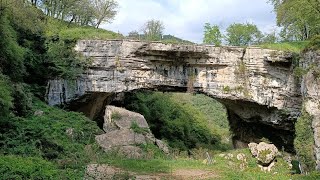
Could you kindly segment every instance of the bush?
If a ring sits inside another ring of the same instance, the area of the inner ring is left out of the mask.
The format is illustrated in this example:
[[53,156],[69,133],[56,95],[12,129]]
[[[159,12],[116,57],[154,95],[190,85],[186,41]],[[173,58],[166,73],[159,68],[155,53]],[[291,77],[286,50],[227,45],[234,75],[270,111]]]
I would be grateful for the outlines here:
[[315,51],[320,49],[320,35],[316,35],[318,36],[313,37],[311,40],[306,46],[303,51],[306,52],[306,51],[310,51],[314,50]]
[[154,135],[159,139],[163,139],[167,140],[170,147],[177,148],[181,150],[186,150],[194,148],[203,147],[212,149],[213,148],[219,148],[221,143],[221,137],[217,129],[211,127],[204,115],[192,106],[193,105],[182,104],[180,98],[177,102],[171,93],[137,93],[132,95],[127,96],[125,102],[129,102],[126,108],[140,113],[145,117]]
[[138,125],[136,121],[132,121],[130,128],[131,129],[136,133],[139,134],[144,134],[149,132],[148,128],[143,128]]
[[29,90],[29,88],[26,84],[18,83],[13,85],[14,89],[13,94],[14,102],[14,106],[13,110],[16,115],[21,116],[25,116],[29,114],[32,108],[32,95]]
[[0,40],[1,38],[0,45],[0,63],[1,65],[0,70],[4,74],[10,77],[12,80],[17,81],[22,80],[23,75],[25,75],[26,71],[24,65],[24,55],[25,51],[24,50],[18,43],[17,34],[16,32],[10,24],[10,22],[8,18],[7,19],[8,15],[5,12],[0,14]]
[[10,87],[9,79],[5,76],[0,73],[0,117],[7,117],[10,112],[10,107],[11,109],[13,105],[12,100],[13,102],[12,94],[11,89],[12,91],[12,87]]
[[[48,160],[52,160],[57,163],[57,167],[63,169],[71,169],[77,173],[83,170],[84,165],[88,163],[93,157],[85,151],[86,145],[94,144],[94,136],[102,131],[97,126],[95,122],[90,120],[80,113],[68,112],[49,106],[38,100],[33,103],[33,111],[39,110],[44,112],[42,115],[29,115],[25,118],[19,117],[10,117],[5,121],[0,121],[0,154],[12,154],[31,157],[41,157]],[[73,129],[72,134],[68,134],[66,130],[71,128]]]
[[0,171],[1,179],[40,179],[54,179],[58,176],[58,171],[56,167],[51,163],[40,158],[25,158],[18,156],[10,155],[8,156],[0,156]]
[[312,126],[312,116],[310,116],[304,109],[301,116],[298,119],[295,125],[296,135],[294,142],[294,146],[300,162],[302,166],[304,172],[303,173],[309,172],[313,170],[315,166],[314,149],[313,150],[314,142]]

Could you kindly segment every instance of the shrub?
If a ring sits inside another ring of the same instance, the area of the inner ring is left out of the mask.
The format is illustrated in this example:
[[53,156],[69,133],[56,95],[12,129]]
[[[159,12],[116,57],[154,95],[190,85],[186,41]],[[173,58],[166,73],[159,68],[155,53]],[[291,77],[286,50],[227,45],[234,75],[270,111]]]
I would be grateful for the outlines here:
[[[146,118],[151,130],[157,139],[166,139],[170,147],[182,150],[186,150],[194,148],[203,147],[210,149],[215,148],[221,148],[221,137],[218,131],[225,131],[220,128],[219,130],[219,125],[213,127],[202,113],[191,105],[191,103],[182,103],[183,99],[179,97],[172,98],[175,96],[169,93],[138,93],[127,96],[125,102],[128,102],[126,108],[141,113]],[[200,102],[204,102],[202,98]]]
[[316,35],[318,36],[313,37],[311,40],[306,46],[303,51],[306,52],[306,51],[310,51],[314,50],[315,51],[320,49],[320,35]]
[[32,95],[29,90],[29,87],[25,84],[21,83],[17,83],[13,85],[14,89],[13,93],[14,101],[14,109],[13,109],[16,115],[21,116],[25,116],[31,111],[32,107]]
[[11,109],[13,105],[12,100],[13,102],[12,94],[11,89],[12,91],[12,87],[10,87],[9,79],[5,76],[0,73],[0,118],[1,116],[3,117],[7,116],[10,112],[10,107]]
[[47,53],[48,57],[48,60],[50,63],[49,69],[52,70],[51,76],[54,77],[60,77],[66,79],[73,79],[83,72],[84,69],[91,64],[91,61],[75,52],[74,48],[76,41],[74,40],[58,40],[54,39],[48,42],[48,49]]
[[136,133],[140,134],[144,134],[149,132],[148,128],[143,128],[138,125],[136,121],[132,121],[130,128]]
[[122,116],[121,115],[120,113],[116,111],[117,112],[112,112],[111,117],[112,120],[120,120]]
[[312,116],[310,116],[304,109],[301,116],[298,119],[295,125],[296,135],[294,142],[294,146],[298,157],[301,164],[304,172],[302,173],[309,172],[314,169],[315,165],[314,150],[313,148],[314,144],[313,132],[312,127]]
[[58,173],[58,171],[56,167],[51,163],[40,158],[25,158],[18,156],[8,155],[10,156],[0,156],[0,171],[1,179],[53,179],[57,177]]

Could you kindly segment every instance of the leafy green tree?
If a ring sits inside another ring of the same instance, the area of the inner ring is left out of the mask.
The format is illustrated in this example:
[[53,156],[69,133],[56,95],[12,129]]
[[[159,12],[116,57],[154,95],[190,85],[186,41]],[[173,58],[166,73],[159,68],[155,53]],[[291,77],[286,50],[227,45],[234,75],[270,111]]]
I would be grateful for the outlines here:
[[138,40],[140,39],[140,35],[138,31],[132,31],[128,33],[128,38]]
[[264,35],[262,39],[262,43],[267,43],[269,44],[276,43],[278,40],[277,36],[275,31],[270,33],[264,34]]
[[204,30],[204,36],[203,43],[208,44],[212,44],[218,46],[222,45],[221,44],[222,39],[222,35],[221,33],[218,25],[212,25],[212,27],[209,23],[205,23]]
[[94,21],[94,17],[95,11],[92,4],[91,0],[81,0],[83,1],[79,1],[75,2],[74,6],[70,9],[69,14],[70,14],[69,16],[71,17],[69,21],[69,27],[71,23],[74,22],[82,26],[89,25],[95,25]]
[[115,0],[93,0],[94,18],[96,22],[96,28],[100,28],[99,27],[102,22],[109,22],[114,19],[115,16],[117,12],[118,4]]
[[146,22],[142,29],[144,33],[145,38],[148,40],[154,41],[161,40],[163,33],[164,29],[164,25],[163,24],[160,20],[155,20],[153,19]]
[[257,27],[256,25],[248,23],[244,24],[238,23],[233,23],[235,24],[231,24],[227,29],[226,40],[229,45],[238,46],[246,46],[258,43],[260,42],[262,35],[260,31]]
[[13,102],[12,104],[13,99],[11,95],[12,93],[12,87],[10,87],[10,85],[8,77],[5,76],[0,73],[0,120],[1,118],[2,117],[6,117],[10,112],[10,110],[13,106]]
[[310,38],[316,35],[320,34],[320,0],[285,0],[287,1],[281,0],[269,0],[274,5],[274,9],[276,13],[277,17],[277,24],[283,28],[282,34],[283,40],[305,40]]

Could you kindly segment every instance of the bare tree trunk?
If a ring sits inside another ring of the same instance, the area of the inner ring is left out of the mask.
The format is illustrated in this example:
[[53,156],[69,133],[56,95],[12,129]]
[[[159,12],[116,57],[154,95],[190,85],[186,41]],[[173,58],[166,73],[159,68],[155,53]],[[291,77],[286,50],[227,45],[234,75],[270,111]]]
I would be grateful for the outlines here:
[[74,21],[75,17],[75,15],[73,13],[71,20],[69,22],[67,27],[70,27],[71,23]]
[[98,29],[101,23],[101,19],[100,21],[99,19],[96,25],[97,30]]

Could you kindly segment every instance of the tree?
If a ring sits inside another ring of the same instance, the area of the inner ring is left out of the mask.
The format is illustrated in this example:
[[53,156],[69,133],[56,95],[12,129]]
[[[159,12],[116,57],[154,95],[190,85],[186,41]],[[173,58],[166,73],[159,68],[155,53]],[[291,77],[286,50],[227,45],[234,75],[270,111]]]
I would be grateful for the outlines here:
[[320,0],[269,0],[274,5],[274,9],[276,13],[277,17],[277,22],[278,26],[283,27],[282,36],[285,40],[304,40],[309,39],[314,36],[320,34]]
[[138,40],[140,39],[140,35],[138,31],[131,31],[130,33],[129,31],[128,37],[129,39],[133,39]]
[[99,27],[102,22],[109,22],[114,19],[115,16],[117,12],[118,4],[115,0],[93,0],[93,7],[95,14],[94,12],[94,16],[96,23],[96,28],[100,28]]
[[257,27],[256,25],[248,23],[245,24],[235,23],[233,24],[232,24],[227,28],[226,41],[227,41],[229,45],[238,46],[246,46],[254,44],[259,43],[262,37],[262,35],[260,31]]
[[217,25],[212,25],[212,27],[209,23],[205,23],[204,30],[204,36],[203,43],[208,44],[212,44],[218,46],[220,46],[221,45],[222,35],[219,29],[219,26]]
[[265,34],[264,35],[262,39],[262,43],[268,43],[268,44],[272,43],[276,43],[278,40],[277,36],[275,31],[273,31],[273,32]]
[[158,20],[153,20],[153,19],[146,22],[142,29],[144,33],[146,39],[149,40],[154,41],[161,40],[163,34],[164,26],[162,22]]

